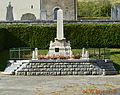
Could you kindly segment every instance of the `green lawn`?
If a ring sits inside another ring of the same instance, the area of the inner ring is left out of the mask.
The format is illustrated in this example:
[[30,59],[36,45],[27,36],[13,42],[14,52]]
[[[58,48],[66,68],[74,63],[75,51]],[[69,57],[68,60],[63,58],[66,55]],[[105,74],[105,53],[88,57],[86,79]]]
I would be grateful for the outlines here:
[[49,50],[39,50],[39,54],[42,55],[47,55],[48,51]]
[[114,63],[114,65],[117,71],[120,73],[120,49],[110,49],[110,58]]

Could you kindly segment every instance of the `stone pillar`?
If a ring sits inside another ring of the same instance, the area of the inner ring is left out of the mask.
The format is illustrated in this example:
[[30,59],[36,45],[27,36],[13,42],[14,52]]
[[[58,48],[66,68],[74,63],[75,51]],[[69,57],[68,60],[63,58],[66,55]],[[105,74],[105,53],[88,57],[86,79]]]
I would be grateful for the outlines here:
[[35,50],[33,50],[32,53],[32,60],[36,59],[35,58]]
[[53,42],[51,40],[50,43],[50,49],[52,46]]
[[117,19],[120,20],[120,5],[118,6],[117,7],[117,12],[118,10]]
[[117,10],[115,6],[111,8],[111,18],[112,20],[116,20],[117,18]]
[[74,5],[75,9],[74,7],[75,11],[74,9],[75,13],[74,11],[75,16],[75,20],[77,20],[77,4],[78,0],[74,0]]
[[87,50],[85,53],[85,58],[88,59],[89,59],[89,52]]
[[14,20],[13,13],[13,7],[11,6],[11,2],[9,2],[9,4],[7,8],[6,19],[6,20],[13,21]]
[[35,48],[32,52],[32,60],[38,60],[38,48]]
[[60,40],[64,39],[63,26],[63,12],[60,8],[57,12],[57,39]]
[[85,56],[85,48],[83,48],[82,51],[82,58],[86,57]]
[[46,13],[47,13],[45,9],[45,0],[40,0],[40,19],[42,20],[46,20],[47,18],[46,17]]
[[103,71],[102,75],[105,76],[106,74],[105,69],[103,69]]
[[86,49],[84,47],[82,50],[82,59],[89,59],[89,52],[84,50]]
[[35,59],[38,60],[38,48],[35,48]]
[[42,10],[41,9],[40,16],[41,21],[42,20],[46,20],[47,19],[46,16],[46,11]]
[[115,5],[112,9],[111,7],[111,19],[114,20],[120,20],[120,5],[116,6]]

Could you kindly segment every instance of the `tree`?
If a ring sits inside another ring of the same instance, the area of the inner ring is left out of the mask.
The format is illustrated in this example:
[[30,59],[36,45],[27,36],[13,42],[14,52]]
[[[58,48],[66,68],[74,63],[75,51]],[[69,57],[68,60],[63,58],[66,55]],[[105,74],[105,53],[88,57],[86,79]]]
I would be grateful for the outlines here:
[[107,17],[111,15],[111,5],[112,5],[110,1],[108,0],[98,0],[96,1],[79,1],[78,4],[78,16],[83,17]]

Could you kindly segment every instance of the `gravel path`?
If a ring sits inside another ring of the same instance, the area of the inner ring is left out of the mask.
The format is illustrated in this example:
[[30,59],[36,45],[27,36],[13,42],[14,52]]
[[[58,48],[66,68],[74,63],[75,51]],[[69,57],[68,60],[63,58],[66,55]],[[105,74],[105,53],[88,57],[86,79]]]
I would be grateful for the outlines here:
[[4,75],[0,74],[0,95],[120,95],[120,75],[110,76],[16,76]]

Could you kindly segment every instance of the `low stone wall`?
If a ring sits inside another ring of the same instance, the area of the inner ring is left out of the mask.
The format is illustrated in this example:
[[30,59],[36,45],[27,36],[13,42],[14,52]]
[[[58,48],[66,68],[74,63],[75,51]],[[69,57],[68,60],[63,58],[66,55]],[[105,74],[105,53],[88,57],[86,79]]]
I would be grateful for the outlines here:
[[[0,21],[0,24],[36,24],[47,25],[56,24],[56,20],[31,20],[25,21],[17,20],[15,21]],[[64,21],[64,24],[120,24],[120,20],[78,20],[76,21]]]
[[59,62],[53,61],[32,61],[30,62],[24,67],[20,70],[15,73],[15,75],[26,75],[30,76],[35,75],[54,75],[52,76],[61,75],[103,75],[112,74],[116,74],[116,71],[112,63],[110,62],[112,61],[106,62],[102,60],[100,62],[100,60],[98,61],[82,61],[84,62],[80,61],[57,61]]

